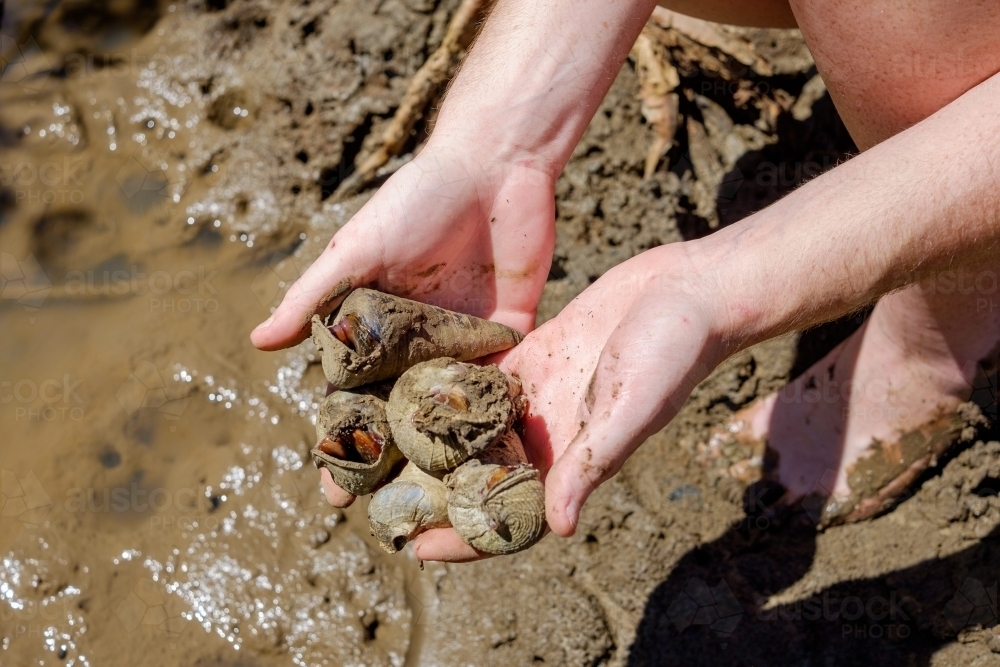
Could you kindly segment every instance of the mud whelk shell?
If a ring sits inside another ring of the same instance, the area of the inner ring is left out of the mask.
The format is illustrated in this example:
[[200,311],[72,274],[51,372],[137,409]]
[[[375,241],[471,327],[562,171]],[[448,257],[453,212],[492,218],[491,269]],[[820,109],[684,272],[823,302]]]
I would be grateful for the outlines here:
[[395,445],[385,414],[385,402],[375,396],[357,393],[340,391],[327,396],[318,412],[316,425],[318,445],[311,451],[316,468],[327,468],[338,485],[350,493],[357,495],[368,494],[390,475],[391,471],[402,459],[402,454]]
[[520,396],[520,384],[515,378],[509,378],[495,366],[478,366],[446,358],[420,363],[401,375],[390,394],[386,409],[387,417],[397,445],[407,458],[428,472],[441,472],[453,469],[471,457],[483,452],[499,440],[523,411],[524,398]]
[[398,376],[417,363],[440,357],[451,357],[462,360],[469,360],[511,348],[524,338],[519,332],[500,324],[387,294],[374,290],[361,288],[353,291],[329,320],[314,316],[312,320],[312,339],[321,351],[324,374],[334,387],[344,389]]
[[544,489],[537,470],[528,464],[506,465],[481,462],[473,458],[445,477],[445,484],[448,489],[448,514],[450,522],[462,540],[480,551],[492,554],[509,554],[523,550],[533,545],[543,536],[546,529],[544,499]]
[[428,528],[445,527],[449,525],[447,502],[447,491],[442,481],[423,472],[410,462],[395,480],[384,486],[375,493],[369,505],[368,514],[371,530],[382,548],[389,553],[394,553],[402,549],[406,543]]

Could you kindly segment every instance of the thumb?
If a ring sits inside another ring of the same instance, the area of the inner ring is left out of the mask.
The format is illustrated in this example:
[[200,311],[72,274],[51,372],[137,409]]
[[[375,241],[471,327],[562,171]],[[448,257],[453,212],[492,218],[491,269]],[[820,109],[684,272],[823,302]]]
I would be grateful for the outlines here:
[[645,346],[637,340],[632,330],[639,328],[626,319],[620,323],[606,343],[578,408],[578,420],[582,427],[560,457],[555,461],[546,478],[546,518],[553,532],[565,537],[575,533],[581,507],[595,488],[618,472],[626,459],[642,441],[651,416],[634,399],[634,394],[643,384],[642,370],[648,363],[633,363]]
[[686,314],[657,306],[653,311],[635,307],[623,318],[606,342],[579,408],[580,430],[551,468],[545,481],[547,521],[554,532],[562,536],[572,535],[575,531],[582,506],[594,489],[619,471],[628,457],[650,436],[665,426],[676,414],[693,389],[713,368],[706,360],[706,336],[701,326]]
[[352,289],[373,282],[381,271],[381,248],[370,239],[376,235],[372,225],[368,225],[367,241],[358,231],[361,220],[357,218],[338,232],[325,250],[287,292],[281,303],[272,315],[251,333],[252,343],[261,350],[273,350],[297,344],[307,337],[312,316],[317,313],[326,314],[332,311]]

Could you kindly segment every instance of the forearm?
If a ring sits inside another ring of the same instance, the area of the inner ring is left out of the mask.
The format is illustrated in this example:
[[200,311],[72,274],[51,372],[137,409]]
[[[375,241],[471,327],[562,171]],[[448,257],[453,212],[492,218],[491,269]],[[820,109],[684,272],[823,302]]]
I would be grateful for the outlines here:
[[462,67],[442,107],[431,142],[454,140],[474,148],[477,154],[543,170],[553,178],[558,176],[616,75],[656,3],[651,0],[554,0],[542,3],[525,0],[499,0]]
[[978,86],[932,116],[809,183],[768,208],[704,240],[696,249],[701,269],[721,296],[719,305],[725,349],[732,352],[765,339],[835,318],[872,302],[885,293],[950,268],[969,266],[997,253],[1000,240],[1000,74]]

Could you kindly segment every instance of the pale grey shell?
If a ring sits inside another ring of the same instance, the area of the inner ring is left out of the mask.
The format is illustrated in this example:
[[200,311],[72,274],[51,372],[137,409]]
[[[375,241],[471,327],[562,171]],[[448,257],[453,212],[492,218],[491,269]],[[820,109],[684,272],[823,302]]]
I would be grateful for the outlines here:
[[375,396],[352,392],[338,391],[326,397],[318,410],[316,429],[318,442],[328,435],[334,435],[342,430],[362,428],[376,433],[383,441],[381,454],[375,462],[371,464],[340,459],[329,455],[315,447],[311,452],[315,466],[329,470],[335,482],[342,488],[355,495],[369,494],[390,475],[391,471],[404,458],[396,446],[385,413],[385,402]]
[[508,466],[491,463],[484,463],[473,458],[445,477],[445,483],[448,488],[448,514],[450,522],[462,540],[480,551],[492,554],[511,554],[533,546],[544,534],[546,529],[543,485],[536,469],[526,463]]
[[[389,423],[399,448],[409,460],[429,472],[441,472],[454,469],[469,458],[482,453],[498,441],[523,411],[524,398],[520,394],[520,382],[507,376],[495,366],[480,366],[459,362],[450,358],[441,358],[416,365],[401,376],[390,394],[386,410]],[[449,402],[449,396],[460,396],[460,408]]]
[[445,527],[449,525],[447,502],[447,490],[441,480],[423,472],[410,462],[397,478],[377,491],[372,498],[368,510],[370,529],[382,548],[389,553],[394,553],[402,549],[406,543],[428,528]]
[[[326,320],[318,316],[312,317],[312,339],[322,354],[322,367],[329,382],[338,389],[350,388],[398,376],[417,363],[440,357],[450,357],[469,360],[511,348],[522,340],[523,335],[515,330],[498,323],[360,287],[349,294],[335,314]],[[339,341],[328,329],[350,315],[363,325],[364,332],[362,349],[356,351]]]

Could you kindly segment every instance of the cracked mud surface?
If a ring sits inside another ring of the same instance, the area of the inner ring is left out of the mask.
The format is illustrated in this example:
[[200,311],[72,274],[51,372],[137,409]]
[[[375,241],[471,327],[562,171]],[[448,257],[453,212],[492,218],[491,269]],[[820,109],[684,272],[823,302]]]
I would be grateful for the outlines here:
[[[264,0],[161,3],[80,1],[6,3],[2,30],[24,73],[0,81],[0,248],[3,258],[0,442],[0,664],[72,665],[215,665],[662,665],[996,665],[996,590],[1000,510],[1000,444],[990,432],[947,461],[893,512],[872,522],[817,534],[757,525],[691,461],[697,441],[741,406],[777,388],[857,326],[857,320],[765,343],[730,360],[698,389],[673,424],[644,445],[617,477],[593,494],[573,539],[546,538],[525,553],[474,564],[418,566],[411,556],[383,556],[367,529],[365,501],[342,512],[324,505],[309,455],[324,382],[317,355],[306,346],[272,355],[253,351],[246,335],[371,192],[335,205],[329,197],[379,135],[413,74],[440,40],[455,2],[423,0],[278,2]],[[723,226],[768,203],[854,150],[827,97],[796,107],[813,73],[793,35],[753,33],[760,50],[792,64],[772,76],[729,79],[682,67],[681,132],[652,180],[640,178],[652,130],[642,122],[634,66],[626,64],[557,185],[557,247],[539,318],[546,319],[608,268],[644,249],[709,233],[708,204]],[[755,106],[733,102],[742,80],[771,92]],[[761,124],[766,142],[751,130],[774,99],[792,109]]]

